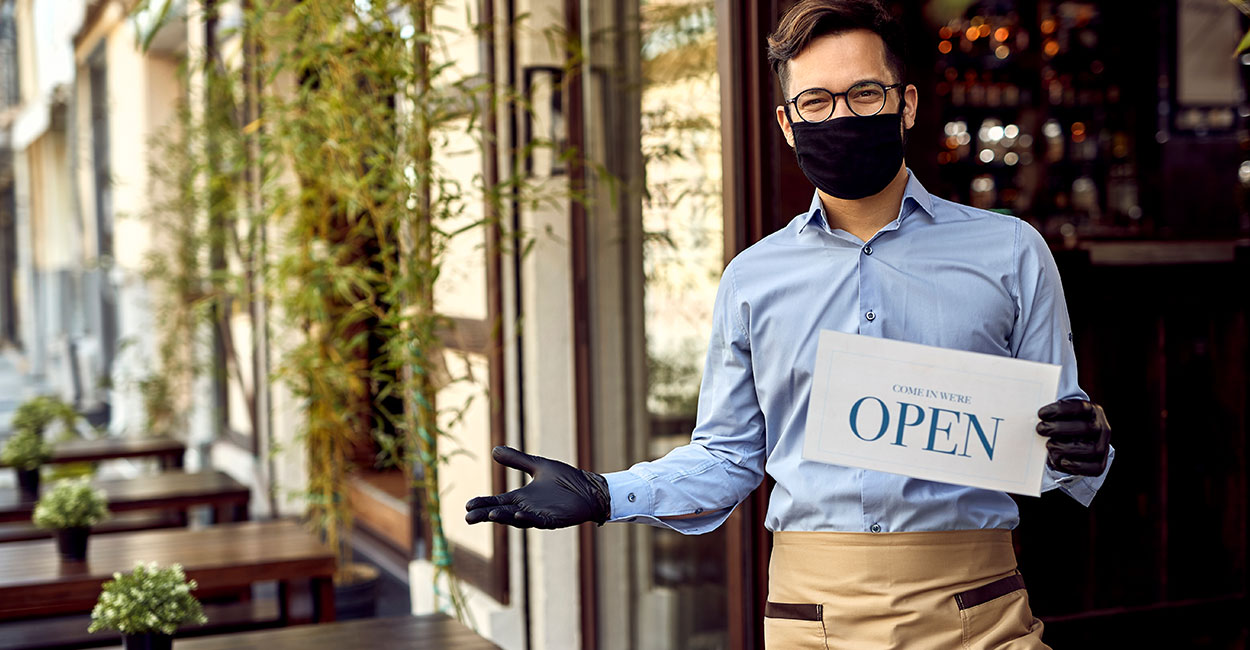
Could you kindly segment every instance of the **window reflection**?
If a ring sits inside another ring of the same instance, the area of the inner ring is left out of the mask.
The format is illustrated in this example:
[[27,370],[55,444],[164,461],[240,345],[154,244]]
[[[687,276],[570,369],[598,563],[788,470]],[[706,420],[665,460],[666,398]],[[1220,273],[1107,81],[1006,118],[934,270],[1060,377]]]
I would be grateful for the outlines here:
[[[716,17],[712,0],[644,0],[641,4],[642,49],[641,142],[645,180],[642,206],[645,331],[647,370],[646,408],[650,422],[648,456],[653,458],[689,441],[694,422],[703,363],[712,317],[712,307],[723,263],[723,224],[721,191],[720,92],[716,58]],[[699,536],[686,536],[660,529],[649,529],[649,560],[651,585],[639,585],[661,612],[642,606],[637,639],[665,648],[717,648],[727,646],[725,530]],[[648,621],[648,609],[662,620]]]

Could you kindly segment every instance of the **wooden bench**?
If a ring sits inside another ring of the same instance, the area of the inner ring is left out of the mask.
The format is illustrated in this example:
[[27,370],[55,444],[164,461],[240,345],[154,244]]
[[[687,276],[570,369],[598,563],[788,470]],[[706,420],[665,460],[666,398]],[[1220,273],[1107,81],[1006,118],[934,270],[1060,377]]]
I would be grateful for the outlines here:
[[[92,534],[104,535],[183,527],[187,526],[187,520],[180,512],[164,511],[137,511],[121,513],[92,528]],[[45,539],[53,536],[53,531],[40,529],[28,522],[20,523],[0,524],[0,544],[11,542]]]
[[[67,650],[113,646],[117,646],[119,637],[115,632],[87,633],[91,618],[89,614],[79,614],[0,622],[0,648],[7,650]],[[203,626],[189,626],[179,632],[179,637],[238,632],[271,628],[278,625],[279,607],[274,599],[255,599],[241,602],[202,604],[209,621]],[[181,647],[181,639],[175,647]]]
[[162,469],[182,468],[187,445],[181,441],[167,437],[144,437],[142,438],[116,438],[76,439],[55,443],[53,450],[53,456],[49,463],[54,464],[103,461],[108,460],[153,457],[157,458]]
[[87,559],[83,562],[61,562],[53,540],[24,541],[0,545],[0,621],[43,616],[89,612],[97,600],[101,586],[113,573],[131,571],[137,562],[155,562],[162,565],[181,563],[189,577],[198,581],[201,594],[237,592],[257,582],[276,581],[279,585],[280,622],[290,623],[290,584],[308,579],[313,599],[312,620],[333,621],[334,603],[332,579],[335,568],[335,554],[301,524],[293,521],[273,521],[224,524],[196,530],[179,529],[93,536],[89,542]]
[[[214,471],[191,473],[174,471],[128,479],[93,481],[93,485],[104,492],[115,518],[101,524],[93,533],[141,530],[140,526],[151,528],[185,525],[187,508],[204,505],[212,508],[217,522],[244,521],[248,518],[249,488],[222,472]],[[0,537],[0,541],[17,541],[50,537],[52,532],[36,528],[29,523],[35,503],[22,498],[20,491],[14,488],[0,488],[0,525]],[[53,485],[43,482],[41,492],[52,489]],[[152,511],[143,516],[129,515],[141,511]],[[18,526],[8,522],[22,522]]]
[[[207,636],[208,628],[190,626],[179,631],[173,646],[176,650],[303,650],[357,648],[401,648],[417,650],[498,650],[498,646],[479,636],[466,626],[443,614],[365,619],[314,625],[303,625],[263,631],[249,631]],[[6,634],[0,626],[0,641],[8,650],[31,650],[51,648],[74,648],[108,646],[121,647],[117,633],[84,634],[90,618],[82,617],[58,629],[52,629],[42,634],[37,626],[27,623],[23,634]],[[206,607],[210,626],[221,617],[228,617],[233,614],[220,608]]]
[[498,650],[498,646],[479,636],[466,626],[443,614],[353,620],[338,623],[289,627],[280,629],[177,640],[173,646],[178,650],[298,650],[356,648],[406,648],[416,650]]
[[141,438],[118,438],[76,439],[55,444],[51,463],[95,462],[107,460],[154,457],[159,461],[162,469],[182,468],[187,445],[181,441],[167,437],[145,437]]

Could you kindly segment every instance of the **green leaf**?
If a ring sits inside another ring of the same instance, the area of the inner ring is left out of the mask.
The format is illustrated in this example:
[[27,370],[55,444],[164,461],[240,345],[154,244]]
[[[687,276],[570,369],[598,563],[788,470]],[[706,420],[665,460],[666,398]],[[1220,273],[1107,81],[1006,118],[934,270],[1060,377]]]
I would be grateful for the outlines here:
[[[171,10],[173,6],[173,0],[163,0],[162,4],[156,15],[155,19],[149,25],[145,32],[136,22],[136,35],[139,40],[138,45],[141,52],[148,53],[154,38],[171,18]],[[150,2],[145,1],[136,7],[131,16],[136,17],[142,12],[146,12],[151,10]]]
[[1250,30],[1243,36],[1235,51],[1234,56],[1240,55],[1250,49]]

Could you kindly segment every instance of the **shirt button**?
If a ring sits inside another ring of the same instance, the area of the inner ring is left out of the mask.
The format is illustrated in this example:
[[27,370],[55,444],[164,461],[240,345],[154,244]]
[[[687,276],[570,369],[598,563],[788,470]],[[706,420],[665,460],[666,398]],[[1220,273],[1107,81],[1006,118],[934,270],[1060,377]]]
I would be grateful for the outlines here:
[[880,533],[882,529],[880,525],[877,523],[875,523],[870,526],[870,531],[873,533]]
[[873,251],[871,245],[868,245],[864,246],[863,251],[865,255],[872,255]]
[[876,316],[874,312],[875,311],[870,310],[866,312],[865,317],[870,322],[875,320]]
[[636,497],[635,493],[629,493],[627,497],[628,501],[630,502],[634,502],[636,501]]

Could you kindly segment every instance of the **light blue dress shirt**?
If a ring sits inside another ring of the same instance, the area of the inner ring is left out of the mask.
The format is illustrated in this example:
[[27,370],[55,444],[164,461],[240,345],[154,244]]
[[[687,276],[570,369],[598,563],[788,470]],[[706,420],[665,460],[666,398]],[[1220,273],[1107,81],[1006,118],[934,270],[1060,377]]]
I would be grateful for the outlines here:
[[[719,285],[692,441],[659,459],[606,475],[611,497],[611,521],[637,521],[696,535],[716,529],[762,480],[765,471],[775,479],[765,523],[768,530],[883,532],[1014,528],[1019,518],[1014,500],[1004,493],[804,460],[802,446],[819,331],[827,329],[1062,365],[1059,398],[1088,398],[1078,385],[1069,318],[1056,265],[1041,235],[1017,218],[960,205],[931,196],[910,172],[899,216],[866,242],[845,231],[829,229],[817,194],[807,212],[738,255],[726,268]],[[1087,506],[1105,477],[1073,477],[1047,468],[1043,490],[1060,489]]]

